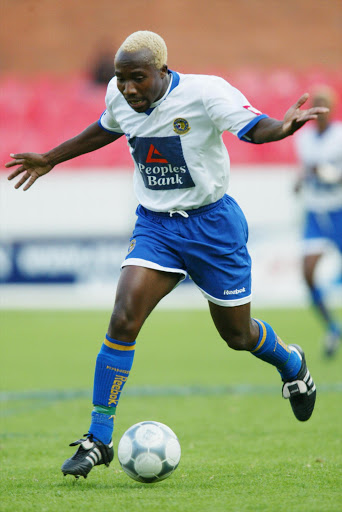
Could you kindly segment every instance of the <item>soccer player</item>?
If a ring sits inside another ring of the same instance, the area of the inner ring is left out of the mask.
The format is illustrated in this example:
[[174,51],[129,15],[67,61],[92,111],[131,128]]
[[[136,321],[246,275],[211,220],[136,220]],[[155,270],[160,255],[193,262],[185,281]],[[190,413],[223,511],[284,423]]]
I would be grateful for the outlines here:
[[296,190],[302,192],[305,215],[305,220],[303,236],[303,272],[305,281],[308,287],[315,310],[323,321],[327,331],[324,340],[324,349],[327,356],[334,355],[341,341],[342,331],[336,320],[326,304],[323,292],[315,280],[315,272],[319,261],[329,247],[333,244],[339,251],[342,257],[342,121],[331,121],[331,117],[336,97],[335,91],[327,86],[319,86],[312,95],[312,106],[328,107],[329,111],[318,115],[315,123],[298,133],[294,140],[298,156],[304,170],[296,186]]
[[18,166],[9,176],[9,180],[23,173],[15,188],[25,185],[25,191],[40,177],[51,171],[57,164],[107,145],[125,135],[135,164],[134,187],[139,202],[136,224],[118,284],[114,308],[105,338],[96,361],[91,425],[85,438],[71,444],[79,445],[75,454],[64,462],[61,469],[64,474],[86,477],[94,465],[109,464],[113,458],[113,422],[120,395],[132,367],[136,340],[143,323],[161,299],[189,274],[208,301],[211,315],[219,333],[231,349],[249,351],[254,356],[276,367],[283,381],[282,396],[289,400],[296,418],[301,421],[309,420],[315,404],[316,389],[306,364],[304,353],[300,346],[285,344],[266,321],[250,318],[251,290],[251,260],[247,250],[248,227],[244,215],[235,200],[226,194],[229,177],[229,157],[220,135],[227,129],[244,141],[258,143],[276,141],[291,135],[308,121],[327,111],[326,107],[314,107],[307,110],[300,109],[309,96],[305,93],[285,114],[283,121],[273,119],[253,108],[239,91],[219,77],[180,74],[167,68],[167,50],[164,40],[157,34],[147,31],[139,31],[132,34],[124,41],[115,56],[115,77],[109,82],[106,98],[106,109],[99,119],[80,134],[44,154],[29,153],[11,154],[12,160],[6,167]]

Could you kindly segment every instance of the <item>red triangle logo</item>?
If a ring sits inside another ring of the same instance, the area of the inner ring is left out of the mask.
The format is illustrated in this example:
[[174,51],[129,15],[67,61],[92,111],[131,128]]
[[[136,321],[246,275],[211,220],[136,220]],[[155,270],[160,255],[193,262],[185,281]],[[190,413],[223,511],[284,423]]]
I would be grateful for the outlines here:
[[146,160],[146,163],[168,163],[168,160],[162,157],[162,154],[155,148],[153,144],[150,145],[150,146]]

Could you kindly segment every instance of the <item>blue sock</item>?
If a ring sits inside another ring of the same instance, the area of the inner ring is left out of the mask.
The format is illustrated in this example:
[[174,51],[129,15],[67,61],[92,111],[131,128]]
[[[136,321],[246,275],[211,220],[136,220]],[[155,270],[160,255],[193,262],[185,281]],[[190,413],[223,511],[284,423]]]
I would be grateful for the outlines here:
[[323,301],[323,295],[321,289],[315,286],[314,286],[310,288],[311,297],[313,302],[316,306],[319,306]]
[[328,326],[329,331],[334,332],[338,334],[340,332],[340,328],[336,321],[333,319],[332,315],[326,306],[324,300],[324,296],[321,289],[316,286],[311,286],[310,291],[311,297],[313,304],[320,313],[322,317],[325,321]]
[[283,380],[289,380],[296,377],[301,367],[301,358],[297,352],[288,346],[279,338],[270,325],[262,321],[254,319],[259,326],[259,338],[255,348],[250,352],[255,356],[271,364],[277,368]]
[[94,408],[92,412],[92,422],[89,431],[95,439],[99,440],[106,444],[110,442],[114,426],[114,420],[116,408],[121,394],[122,389],[129,375],[133,362],[135,347],[135,342],[129,343],[112,339],[107,334],[97,357],[95,370],[93,396],[93,400]]

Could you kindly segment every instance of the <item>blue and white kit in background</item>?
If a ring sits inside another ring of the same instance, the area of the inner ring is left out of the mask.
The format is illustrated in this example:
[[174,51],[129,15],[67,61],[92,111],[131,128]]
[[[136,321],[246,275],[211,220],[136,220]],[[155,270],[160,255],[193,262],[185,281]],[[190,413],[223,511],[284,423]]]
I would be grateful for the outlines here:
[[266,115],[253,108],[239,91],[221,78],[213,76],[179,74],[170,70],[171,80],[164,96],[143,113],[135,113],[118,90],[115,77],[109,83],[106,98],[106,109],[98,123],[104,130],[125,135],[135,164],[134,181],[134,190],[140,204],[137,210],[138,219],[131,239],[129,252],[122,266],[138,265],[163,271],[181,273],[185,278],[188,273],[208,300],[223,306],[234,306],[251,302],[251,262],[246,246],[248,235],[247,223],[241,210],[233,198],[226,195],[229,181],[230,163],[228,153],[222,139],[222,132],[228,131],[248,142],[247,133]]
[[303,254],[321,253],[332,243],[342,252],[342,122],[336,121],[330,123],[328,127],[323,133],[319,133],[313,124],[306,127],[296,134],[295,139],[296,150],[300,161],[304,169],[304,180],[302,190],[303,205],[305,209],[305,218],[303,238]]

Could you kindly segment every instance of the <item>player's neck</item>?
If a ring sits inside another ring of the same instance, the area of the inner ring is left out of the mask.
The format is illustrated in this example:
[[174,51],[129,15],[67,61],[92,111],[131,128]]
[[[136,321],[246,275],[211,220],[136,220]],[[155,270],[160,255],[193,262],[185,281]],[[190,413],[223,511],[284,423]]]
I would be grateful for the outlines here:
[[170,86],[170,84],[172,79],[172,75],[169,71],[165,77],[165,84],[164,82],[160,95],[157,97],[159,98],[155,100],[152,105],[154,105],[160,101],[166,94]]
[[162,97],[164,96],[169,87],[171,79],[172,79],[172,74],[169,72],[168,72],[165,77],[165,82],[161,96]]
[[317,126],[317,130],[320,135],[324,133],[329,127],[330,126],[330,122],[325,122],[323,123],[318,123]]

